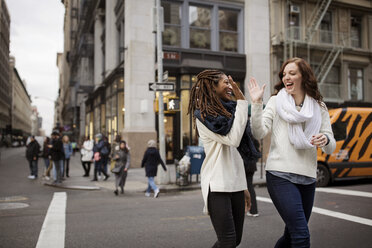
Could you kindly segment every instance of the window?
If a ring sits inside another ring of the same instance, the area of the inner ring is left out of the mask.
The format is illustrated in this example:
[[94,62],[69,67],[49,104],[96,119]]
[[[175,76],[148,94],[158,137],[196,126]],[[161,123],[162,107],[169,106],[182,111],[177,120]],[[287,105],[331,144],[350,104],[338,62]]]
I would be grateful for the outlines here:
[[219,41],[220,51],[226,51],[237,52],[238,50],[238,11],[228,10],[219,10]]
[[290,39],[299,40],[300,38],[300,7],[297,5],[289,5],[288,26],[288,34]]
[[189,6],[189,15],[190,37],[190,48],[211,49],[211,9],[206,7],[193,6]]
[[332,13],[328,11],[324,16],[320,24],[320,41],[323,43],[332,43]]
[[332,128],[334,135],[334,137],[336,141],[345,140],[347,135],[347,124],[349,123],[345,122],[338,121],[332,124]]
[[348,81],[349,95],[349,99],[352,100],[362,100],[363,98],[363,70],[361,69],[357,69],[349,68],[348,75]]
[[325,83],[319,84],[319,88],[322,95],[328,100],[337,100],[341,98],[340,76],[340,69],[341,68],[333,66],[335,67],[332,67],[327,76],[324,82]]
[[178,3],[163,2],[161,3],[164,10],[164,22],[163,43],[164,45],[173,46],[179,47],[181,43],[181,5]]
[[361,19],[363,19],[359,16],[351,16],[351,29],[350,33],[351,45],[352,47],[356,47],[360,48],[361,46]]

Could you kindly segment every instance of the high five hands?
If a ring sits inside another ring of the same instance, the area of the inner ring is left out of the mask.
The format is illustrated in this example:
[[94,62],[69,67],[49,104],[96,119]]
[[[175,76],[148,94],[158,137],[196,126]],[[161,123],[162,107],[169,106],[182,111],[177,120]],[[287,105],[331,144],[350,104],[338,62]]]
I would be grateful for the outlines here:
[[255,78],[252,77],[249,82],[248,85],[248,89],[249,93],[252,103],[261,103],[262,101],[263,96],[266,85],[265,83],[261,88],[258,84]]

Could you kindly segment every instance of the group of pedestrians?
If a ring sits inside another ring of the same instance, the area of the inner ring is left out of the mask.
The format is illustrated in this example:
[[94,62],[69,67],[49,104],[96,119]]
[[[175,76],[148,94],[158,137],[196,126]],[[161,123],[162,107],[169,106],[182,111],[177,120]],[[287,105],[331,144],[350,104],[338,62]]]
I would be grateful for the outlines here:
[[62,180],[69,177],[69,162],[70,158],[73,153],[73,149],[68,137],[69,136],[64,135],[62,139],[58,130],[52,130],[51,138],[45,137],[42,148],[36,140],[34,136],[30,136],[30,141],[27,145],[26,150],[26,157],[29,163],[30,171],[29,179],[38,179],[38,160],[40,155],[44,161],[45,169],[43,175],[46,180],[50,180],[52,170],[54,183],[62,183]]
[[271,132],[271,144],[265,168],[268,192],[278,212],[285,224],[284,233],[275,244],[275,248],[288,247],[310,247],[310,235],[308,224],[313,205],[316,181],[317,159],[316,161],[317,148],[321,148],[324,153],[331,154],[335,148],[335,141],[331,127],[329,114],[320,94],[315,76],[309,64],[301,58],[293,58],[284,62],[279,73],[279,81],[274,87],[275,93],[269,100],[264,110],[262,101],[265,85],[260,87],[253,77],[248,84],[248,90],[252,105],[252,111],[250,121],[248,117],[248,102],[232,78],[217,70],[205,70],[197,75],[197,81],[193,86],[190,93],[189,113],[193,115],[197,131],[205,150],[206,156],[201,169],[201,185],[204,202],[204,212],[208,213],[217,236],[217,240],[213,247],[237,247],[241,242],[245,212],[250,210],[249,215],[258,216],[256,202],[250,199],[255,198],[254,190],[249,192],[247,188],[253,189],[251,183],[257,159],[260,155],[255,147],[253,137],[261,139]]

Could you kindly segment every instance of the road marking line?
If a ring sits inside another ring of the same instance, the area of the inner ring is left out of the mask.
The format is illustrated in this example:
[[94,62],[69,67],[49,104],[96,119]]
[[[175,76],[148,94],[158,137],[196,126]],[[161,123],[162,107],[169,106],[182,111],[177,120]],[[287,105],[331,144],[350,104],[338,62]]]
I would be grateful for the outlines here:
[[67,197],[66,192],[55,192],[49,207],[42,227],[36,247],[37,248],[51,248],[49,247],[58,248],[64,248],[65,242],[65,226],[66,222],[65,219],[66,209],[66,205]]
[[[312,212],[320,214],[337,218],[345,220],[362,224],[370,226],[372,226],[372,220],[370,219],[360,217],[346,214],[334,211],[324,209],[316,207],[313,207],[313,208]],[[270,203],[272,203],[272,200],[268,198],[264,197],[260,197],[258,196],[255,198],[259,201]]]
[[372,193],[368,192],[359,191],[349,190],[340,189],[328,188],[316,188],[316,191],[319,192],[332,193],[346,195],[356,196],[372,198]]

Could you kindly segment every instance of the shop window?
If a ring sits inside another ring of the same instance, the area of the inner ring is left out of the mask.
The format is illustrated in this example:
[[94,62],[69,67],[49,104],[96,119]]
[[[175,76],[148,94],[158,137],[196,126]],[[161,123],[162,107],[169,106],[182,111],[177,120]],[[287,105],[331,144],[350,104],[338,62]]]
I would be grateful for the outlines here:
[[118,130],[120,134],[120,131],[124,129],[124,116],[125,112],[124,101],[124,92],[119,92],[118,95]]
[[361,46],[361,34],[362,26],[361,28],[362,18],[359,16],[353,16],[352,14],[351,19],[351,28],[350,32],[351,46],[354,47],[360,48]]
[[239,12],[238,11],[230,10],[224,10],[220,9],[218,13],[219,23],[219,41],[220,51],[224,51],[237,52],[238,50],[238,16]]
[[173,46],[178,47],[180,47],[181,41],[181,4],[177,3],[165,2],[163,1],[161,4],[164,10],[164,31],[162,35],[163,41],[163,45]]
[[364,70],[360,69],[349,68],[348,73],[348,81],[349,95],[349,99],[352,100],[362,100],[363,98],[363,71]]
[[324,16],[320,24],[320,41],[323,43],[332,43],[332,14],[329,10]]
[[190,37],[190,48],[211,49],[211,9],[206,7],[194,6],[189,6],[189,15]]
[[190,95],[190,91],[188,90],[182,90],[181,93],[181,145],[181,149],[186,150],[186,147],[190,145],[190,135],[192,119],[192,115],[190,113],[188,116],[188,108]]

